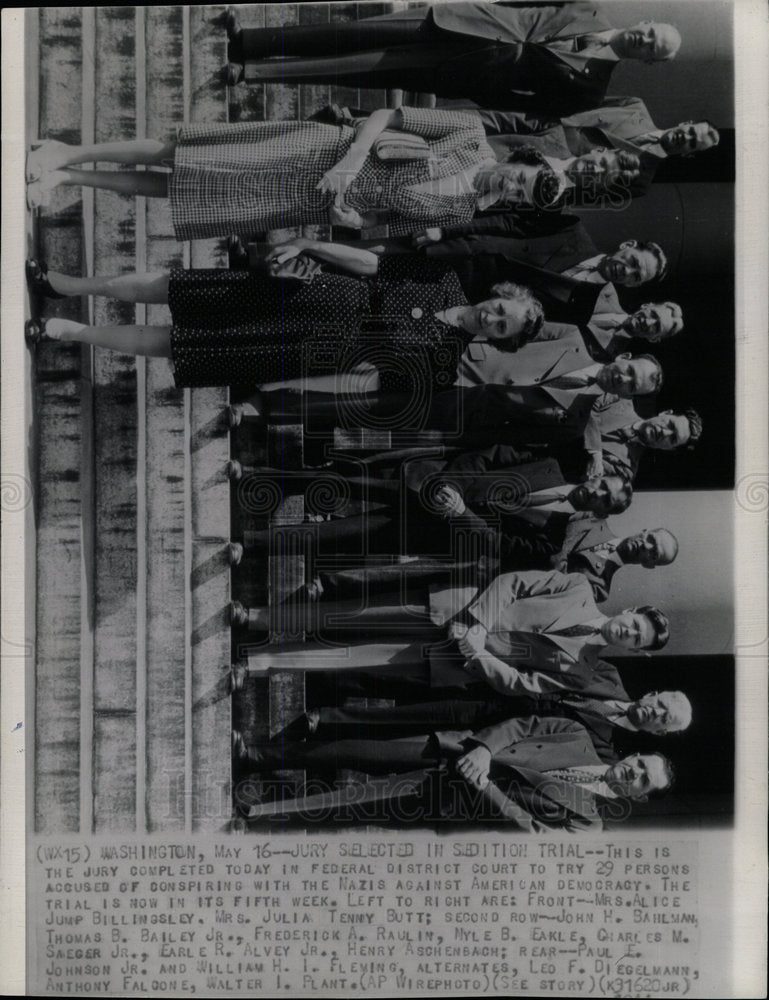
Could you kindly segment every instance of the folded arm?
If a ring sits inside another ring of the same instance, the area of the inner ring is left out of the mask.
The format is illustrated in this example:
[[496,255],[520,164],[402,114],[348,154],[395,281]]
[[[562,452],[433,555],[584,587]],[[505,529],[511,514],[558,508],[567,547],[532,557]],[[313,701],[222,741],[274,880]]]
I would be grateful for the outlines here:
[[538,671],[521,671],[490,653],[485,651],[467,660],[466,669],[474,678],[483,680],[496,691],[506,696],[527,695],[559,694],[573,692],[575,688],[574,677],[572,673],[551,674]]

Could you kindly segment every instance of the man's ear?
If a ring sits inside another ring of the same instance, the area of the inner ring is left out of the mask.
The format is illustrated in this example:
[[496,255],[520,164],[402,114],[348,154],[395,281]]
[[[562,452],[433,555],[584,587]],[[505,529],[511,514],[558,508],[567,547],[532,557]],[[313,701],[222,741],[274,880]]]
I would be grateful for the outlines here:
[[634,239],[630,240],[626,240],[620,244],[620,249],[628,249],[636,247],[638,241]]
[[635,797],[632,801],[639,802],[647,802],[648,800],[648,796],[646,795],[640,795],[642,796]]
[[623,352],[616,356],[615,360],[629,360],[632,358],[632,354],[629,352]]

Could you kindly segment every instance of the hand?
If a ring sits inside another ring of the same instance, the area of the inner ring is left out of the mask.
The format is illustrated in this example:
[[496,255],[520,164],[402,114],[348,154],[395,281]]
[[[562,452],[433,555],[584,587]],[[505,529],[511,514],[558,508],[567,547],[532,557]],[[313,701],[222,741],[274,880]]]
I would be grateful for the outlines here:
[[463,499],[457,491],[453,487],[444,484],[437,489],[434,495],[435,505],[440,513],[446,516],[456,516],[464,513],[466,509]]
[[354,209],[348,206],[342,201],[336,200],[329,208],[329,221],[331,225],[337,225],[355,229],[363,229],[363,220],[359,213]]
[[443,237],[443,233],[440,227],[431,227],[423,231],[415,234],[412,241],[413,245],[418,248],[422,248],[432,243],[440,242]]
[[344,200],[345,193],[357,176],[365,160],[348,152],[339,162],[321,177],[316,189],[324,193],[334,194],[336,202]]
[[467,626],[459,622],[450,622],[448,629],[448,637],[453,640],[458,640],[464,637],[467,632],[468,628]]
[[479,789],[485,788],[489,781],[489,771],[492,753],[483,745],[478,745],[458,760],[456,767],[458,773],[471,785]]
[[480,624],[476,624],[467,629],[464,635],[457,640],[460,652],[468,659],[471,659],[477,655],[484,652],[487,635],[487,630]]
[[587,464],[586,475],[586,479],[601,478],[604,474],[604,468],[602,456],[600,453],[595,452],[591,453]]
[[265,257],[266,263],[271,266],[275,266],[283,263],[299,255],[307,247],[308,241],[301,237],[298,237],[290,242],[274,246],[267,253]]

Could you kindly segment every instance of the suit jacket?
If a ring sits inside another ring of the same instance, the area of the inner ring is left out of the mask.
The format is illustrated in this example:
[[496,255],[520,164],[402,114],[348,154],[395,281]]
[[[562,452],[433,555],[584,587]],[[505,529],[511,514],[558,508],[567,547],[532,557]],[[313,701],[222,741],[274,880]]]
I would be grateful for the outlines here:
[[444,226],[442,241],[427,247],[429,257],[462,257],[480,254],[497,254],[509,261],[524,264],[558,273],[596,255],[598,251],[581,220],[573,216],[563,216],[556,213],[541,213],[520,219],[513,212],[478,217],[468,223]]
[[615,359],[617,355],[629,350],[633,339],[630,335],[617,329],[610,317],[626,314],[619,300],[616,288],[613,284],[609,283],[602,287],[597,297],[593,313],[583,330],[586,346],[595,360],[609,362]]
[[615,574],[623,565],[617,558],[610,558],[606,552],[596,552],[589,548],[584,550],[573,550],[567,557],[566,564],[568,571],[582,573],[590,582],[596,602],[601,603],[608,599],[612,581]]
[[[482,624],[487,631],[486,650],[504,664],[505,660],[512,660],[517,670],[534,670],[558,674],[568,671],[571,683],[583,684],[589,677],[604,647],[599,644],[587,644],[584,636],[559,636],[555,631],[590,622],[601,617],[594,601],[589,583],[581,575],[533,571],[500,574],[482,593],[467,587],[432,587],[430,595],[431,620],[437,625],[448,623],[462,613]],[[451,649],[436,645],[430,649],[431,680],[437,686],[467,683],[471,676],[462,669]],[[495,690],[505,693],[507,674],[499,675],[493,667],[485,668],[476,680],[486,679]]]
[[644,446],[637,442],[623,442],[608,440],[607,435],[630,425],[641,419],[634,408],[631,400],[615,398],[604,407],[597,406],[594,411],[595,422],[601,434],[604,467],[607,474],[619,474],[635,478]]
[[[516,464],[518,454],[508,446],[500,445],[476,452],[465,453],[449,463],[427,459],[411,463],[406,472],[406,482],[413,491],[422,490],[429,496],[432,483],[448,483],[458,491],[467,506],[464,514],[442,522],[448,532],[471,534],[489,557],[498,560],[503,570],[548,569],[553,556],[561,551],[572,514],[536,506],[527,506],[528,495],[536,491],[565,485],[558,463],[552,459]],[[512,462],[508,456],[511,451],[514,456]]]
[[608,30],[611,26],[592,4],[580,2],[561,5],[543,5],[461,2],[435,5],[431,9],[433,22],[441,30],[460,37],[471,37],[488,42],[472,52],[463,52],[446,60],[439,69],[438,85],[443,96],[472,97],[485,106],[506,106],[520,109],[539,108],[566,113],[594,106],[603,100],[617,57],[606,47],[599,58],[586,52],[565,51],[547,44],[552,41],[570,41],[583,34]]
[[612,540],[614,537],[607,521],[588,512],[573,516],[564,540],[563,554],[564,558],[574,551],[579,552],[589,550],[602,543]]
[[[541,828],[558,827],[574,830],[601,829],[600,798],[587,789],[555,777],[547,772],[558,769],[602,764],[585,729],[573,720],[531,717],[522,719],[514,718],[475,733],[469,731],[437,734],[441,748],[452,756],[466,751],[468,741],[486,746],[492,753],[490,772],[491,791],[497,790],[509,798],[517,809],[510,810],[509,818],[522,828],[531,831]],[[504,802],[497,795],[496,802],[503,815],[507,815]]]
[[[470,341],[461,356],[455,384],[464,386],[481,385],[493,383],[515,386],[529,386],[543,384],[548,380],[590,366],[593,360],[577,327],[566,324],[545,323],[537,339],[512,352],[501,351],[490,342]],[[573,392],[550,388],[545,383],[543,387],[558,402],[568,408],[572,401]]]

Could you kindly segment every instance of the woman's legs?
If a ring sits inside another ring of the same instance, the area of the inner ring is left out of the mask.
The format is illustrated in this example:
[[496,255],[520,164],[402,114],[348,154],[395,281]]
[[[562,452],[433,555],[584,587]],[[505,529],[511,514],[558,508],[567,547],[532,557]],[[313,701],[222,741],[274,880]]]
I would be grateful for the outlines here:
[[42,183],[47,191],[59,186],[81,186],[107,190],[130,196],[138,196],[164,198],[168,196],[168,184],[171,174],[166,172],[114,171],[88,171],[66,168],[55,170],[46,176]]
[[114,276],[75,277],[48,269],[48,279],[54,291],[66,296],[95,295],[103,296],[130,303],[167,304],[169,276],[168,272],[142,273],[132,273]]
[[91,162],[109,162],[135,166],[137,165],[156,166],[169,165],[173,160],[176,144],[175,139],[166,142],[150,139],[133,140],[74,146],[52,140],[44,143],[30,155],[33,162],[36,154],[41,166],[48,170],[56,171],[77,164]]
[[132,355],[171,358],[170,342],[171,328],[166,326],[131,325],[113,326],[91,326],[63,318],[52,318],[46,321],[46,334],[49,338],[64,341],[77,342],[110,349],[122,353]]

